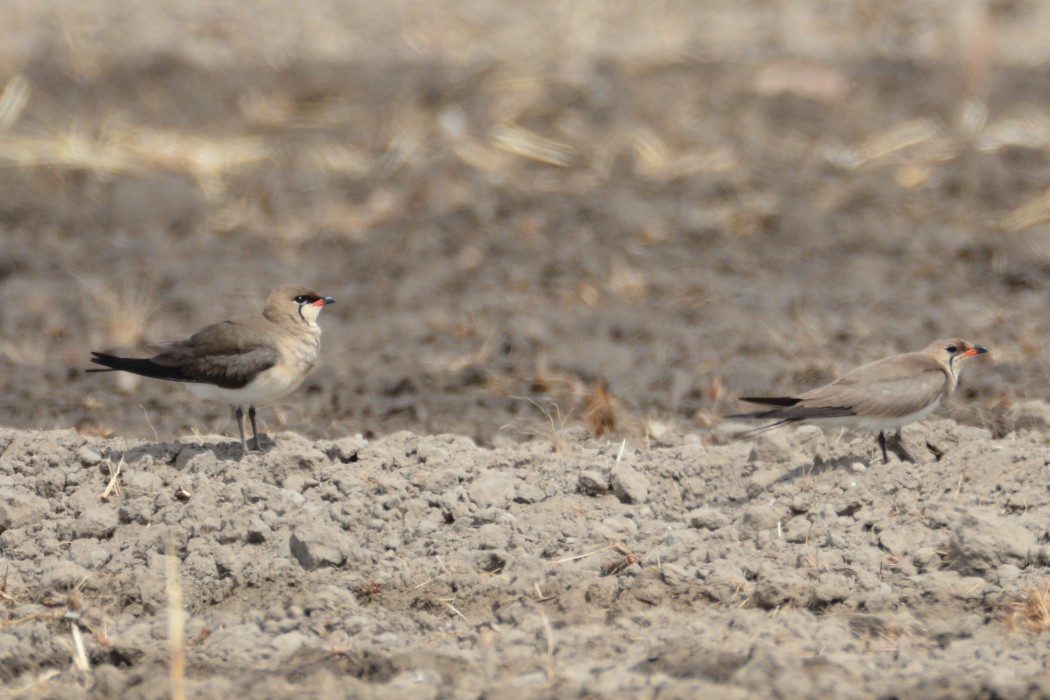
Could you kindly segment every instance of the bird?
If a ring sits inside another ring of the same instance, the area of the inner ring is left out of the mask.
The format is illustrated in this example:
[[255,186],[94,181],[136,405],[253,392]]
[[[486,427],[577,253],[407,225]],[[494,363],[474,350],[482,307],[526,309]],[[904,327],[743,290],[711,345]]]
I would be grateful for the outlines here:
[[957,387],[962,366],[965,359],[988,352],[985,347],[973,344],[961,338],[947,338],[934,341],[922,351],[898,355],[860,366],[831,383],[794,396],[778,397],[740,397],[744,402],[775,407],[767,410],[733,415],[728,418],[751,419],[775,419],[772,423],[749,432],[761,432],[787,423],[803,421],[832,426],[844,426],[878,431],[878,444],[881,449],[884,463],[888,463],[886,431],[894,430],[894,450],[904,461],[916,462],[902,442],[901,427],[921,419],[933,412]]
[[244,406],[248,406],[255,450],[260,448],[256,424],[256,406],[279,401],[299,387],[318,359],[322,332],[317,322],[321,310],[336,301],[302,285],[281,285],[270,293],[261,313],[244,315],[206,326],[187,338],[155,346],[156,354],[148,358],[122,357],[101,352],[92,352],[91,362],[101,365],[107,369],[91,368],[88,372],[124,371],[156,379],[185,383],[190,391],[200,399],[226,402],[233,405],[244,453],[250,451],[245,437]]

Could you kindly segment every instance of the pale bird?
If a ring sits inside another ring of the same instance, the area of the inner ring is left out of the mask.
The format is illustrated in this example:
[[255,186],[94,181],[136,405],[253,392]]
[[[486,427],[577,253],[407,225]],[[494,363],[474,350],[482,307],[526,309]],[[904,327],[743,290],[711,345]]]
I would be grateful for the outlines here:
[[184,383],[200,399],[226,402],[234,406],[242,447],[247,452],[243,407],[247,404],[255,448],[260,448],[256,424],[256,406],[275,402],[287,396],[300,386],[317,361],[320,349],[321,331],[316,319],[324,306],[334,303],[333,298],[301,286],[283,285],[271,292],[261,313],[245,315],[204,327],[188,338],[156,346],[157,354],[145,359],[121,357],[92,351],[92,361],[109,369],[90,369],[89,372],[124,371],[148,377]]
[[949,338],[935,341],[922,351],[893,356],[867,364],[853,370],[832,383],[792,397],[741,397],[742,401],[776,407],[769,410],[734,415],[729,418],[762,419],[776,419],[774,423],[758,428],[754,432],[759,432],[791,422],[804,421],[822,425],[851,427],[878,431],[878,443],[882,451],[884,463],[888,461],[885,431],[894,430],[895,451],[905,460],[915,462],[901,441],[901,427],[924,418],[936,409],[957,387],[962,365],[966,359],[987,352],[985,348],[959,338]]

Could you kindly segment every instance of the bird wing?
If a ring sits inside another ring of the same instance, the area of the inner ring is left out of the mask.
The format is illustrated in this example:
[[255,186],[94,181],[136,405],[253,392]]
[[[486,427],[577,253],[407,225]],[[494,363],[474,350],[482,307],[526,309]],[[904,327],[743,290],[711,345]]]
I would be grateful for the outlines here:
[[801,394],[797,408],[844,407],[850,409],[854,414],[868,417],[894,419],[918,413],[950,393],[951,385],[946,370],[935,359],[919,352],[869,364],[854,370],[833,383]]
[[274,366],[280,357],[272,341],[255,323],[235,320],[230,320],[203,328],[188,339],[160,346],[161,351],[149,360],[159,367],[177,368],[184,381],[213,384],[223,388],[234,389],[241,388],[249,383],[260,373]]
[[788,407],[798,404],[801,399],[796,397],[740,397],[739,400],[760,405]]

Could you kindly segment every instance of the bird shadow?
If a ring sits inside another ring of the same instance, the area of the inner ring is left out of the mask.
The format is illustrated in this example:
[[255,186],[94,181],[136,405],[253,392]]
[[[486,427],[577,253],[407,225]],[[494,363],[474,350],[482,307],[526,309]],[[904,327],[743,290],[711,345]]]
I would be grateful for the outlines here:
[[789,482],[800,478],[804,478],[849,468],[859,460],[854,456],[844,455],[827,460],[817,457],[812,462],[798,466],[782,474],[770,483],[774,484]]
[[122,453],[123,459],[129,463],[144,461],[169,464],[178,467],[186,464],[197,455],[210,452],[218,462],[238,462],[252,455],[264,455],[276,445],[273,439],[265,435],[259,435],[259,449],[251,449],[246,453],[238,439],[219,436],[210,436],[190,441],[149,443],[132,447]]

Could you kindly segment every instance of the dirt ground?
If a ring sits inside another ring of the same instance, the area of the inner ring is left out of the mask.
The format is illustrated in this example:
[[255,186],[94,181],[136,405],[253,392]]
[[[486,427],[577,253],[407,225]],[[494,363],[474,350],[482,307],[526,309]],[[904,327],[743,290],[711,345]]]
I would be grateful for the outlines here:
[[[883,3],[531,2],[253,3],[11,0],[0,35],[0,627],[0,692],[26,697],[168,698],[181,681],[188,696],[336,697],[1027,697],[1050,694],[1049,490],[1050,330],[1045,301],[1050,269],[1050,6],[1032,1]],[[137,350],[259,306],[274,285],[304,283],[338,300],[323,312],[322,363],[297,393],[260,413],[267,451],[241,458],[229,407],[196,403],[176,385],[85,372],[90,350]],[[738,439],[724,416],[741,408],[737,395],[807,390],[859,364],[952,334],[990,347],[937,416],[904,432],[922,464],[879,463],[873,436],[803,428]]]

